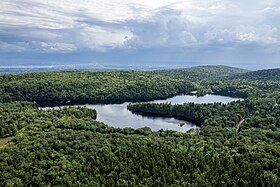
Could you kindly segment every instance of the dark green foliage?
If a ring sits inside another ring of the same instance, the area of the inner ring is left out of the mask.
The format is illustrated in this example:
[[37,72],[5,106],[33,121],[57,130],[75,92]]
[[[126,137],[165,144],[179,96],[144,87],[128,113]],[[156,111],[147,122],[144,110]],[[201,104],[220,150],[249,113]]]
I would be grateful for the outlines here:
[[244,124],[248,125],[250,127],[275,127],[275,126],[279,127],[279,122],[280,86],[280,82],[274,81],[269,81],[265,82],[259,81],[237,80],[230,81],[201,81],[200,85],[205,88],[210,90],[209,93],[213,93],[223,95],[245,97],[244,101],[233,102],[227,105],[219,103],[209,104],[200,104],[188,103],[181,105],[161,104],[143,103],[129,104],[128,109],[135,113],[147,115],[167,116],[186,119],[192,121],[201,126],[212,126],[233,127],[237,125],[241,120],[245,120]]
[[[11,136],[14,136],[16,132],[24,127],[28,126],[31,122],[32,124],[36,118],[45,117],[43,113],[38,112],[38,107],[36,103],[24,102],[12,102],[14,103],[9,103],[1,104],[0,102],[0,138]],[[58,117],[59,115],[64,116],[62,115],[72,116],[72,115],[80,117],[90,116],[92,119],[96,119],[96,111],[83,107],[70,107],[69,109],[65,108],[63,108],[57,111],[54,110],[53,113],[57,113]]]
[[173,69],[169,70],[165,70],[155,71],[162,74],[163,74],[180,78],[195,79],[193,80],[202,79],[216,79],[234,75],[244,73],[249,71],[247,70],[227,66],[219,65],[212,65],[214,66],[208,65],[210,66],[200,66],[189,68]]
[[[13,102],[0,104],[0,137],[9,137],[9,142],[0,148],[0,186],[228,186],[233,187],[238,186],[280,186],[280,82],[275,80],[268,81],[239,79],[233,80],[215,80],[219,73],[214,69],[203,67],[200,73],[213,72],[201,77],[195,74],[181,76],[193,79],[193,84],[185,80],[158,74],[158,72],[106,72],[101,73],[77,72],[60,72],[5,75],[0,76],[0,94],[1,101],[19,100],[36,101],[40,104],[52,102],[61,104],[70,102],[108,102],[128,100],[146,100],[156,98],[162,98],[179,93],[187,93],[195,89],[200,94],[212,93],[246,98],[245,100],[231,103],[227,105],[219,103],[211,104],[186,104],[182,105],[160,104],[149,104],[145,103],[130,105],[130,109],[136,112],[187,118],[202,126],[198,129],[193,129],[185,133],[161,130],[153,133],[150,128],[146,127],[138,129],[126,128],[113,128],[96,121],[96,114],[95,110],[79,107],[66,107],[48,110],[40,110],[35,102]],[[214,76],[212,80],[200,80],[209,76]]]
[[234,75],[229,78],[233,79],[243,79],[252,80],[256,80],[269,81],[267,80],[274,81],[280,81],[280,68],[278,68],[276,69],[259,70],[257,71],[247,72],[243,74],[239,75]]
[[1,150],[0,155],[0,186],[91,186],[221,186],[277,186],[279,182],[279,167],[280,145],[271,141],[270,135],[256,129],[250,129],[237,133],[235,128],[224,128],[207,126],[198,131],[192,131],[185,133],[170,131],[151,132],[150,128],[136,129],[117,129],[109,127],[104,124],[94,121],[90,115],[79,115],[87,112],[81,108],[64,108],[46,111],[37,110],[33,121],[23,129],[19,131],[13,140],[13,144]]
[[240,102],[233,102],[228,105],[219,103],[211,104],[200,104],[188,103],[181,105],[162,104],[146,103],[142,103],[132,104],[128,105],[128,109],[135,113],[144,115],[159,116],[166,116],[173,117],[181,119],[185,119],[193,122],[200,126],[208,126],[206,125],[215,126],[230,127],[234,127],[244,118],[249,115],[249,109],[247,108],[245,103],[238,101]]
[[160,98],[163,98],[181,93],[188,93],[194,89],[193,84],[187,81],[168,77],[163,75],[141,72],[47,72],[43,73],[34,73],[10,75],[0,75],[0,101],[4,102],[13,101],[35,101],[41,104],[59,104],[99,102],[118,102],[136,100],[148,100]]
[[28,125],[33,119],[36,114],[34,112],[38,107],[36,103],[22,102],[13,102],[15,103],[0,104],[0,138],[11,136],[15,135],[16,132],[22,128]]

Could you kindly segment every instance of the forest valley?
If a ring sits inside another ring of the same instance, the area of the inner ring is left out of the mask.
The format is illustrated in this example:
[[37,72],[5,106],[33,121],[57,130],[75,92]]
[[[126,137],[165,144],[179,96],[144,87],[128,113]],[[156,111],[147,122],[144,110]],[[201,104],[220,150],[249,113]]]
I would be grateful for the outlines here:
[[[203,66],[193,68],[155,71],[117,71],[105,72],[71,71],[12,74],[0,74],[0,186],[198,186],[227,186],[231,187],[248,186],[256,186],[273,187],[280,186],[280,69],[249,71],[223,66]],[[126,101],[139,101],[129,105],[128,109],[135,113],[143,115],[164,116],[186,119],[196,124],[201,128],[190,130],[184,133],[168,130],[160,130],[154,133],[148,126],[139,129],[127,128],[114,128],[95,120],[98,114],[95,110],[84,107],[62,107],[58,109],[40,110],[40,106],[92,103],[120,103]],[[173,105],[169,103],[158,104],[144,102],[151,100],[170,97],[178,94],[195,94],[199,96],[207,94],[213,94],[243,98],[245,100],[228,103],[200,104],[189,103]]]

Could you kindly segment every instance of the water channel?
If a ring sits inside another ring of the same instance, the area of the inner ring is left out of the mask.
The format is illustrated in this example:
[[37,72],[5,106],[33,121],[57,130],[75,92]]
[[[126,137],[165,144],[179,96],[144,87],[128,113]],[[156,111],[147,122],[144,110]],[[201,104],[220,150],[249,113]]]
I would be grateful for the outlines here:
[[[164,117],[148,117],[134,114],[127,109],[128,102],[120,104],[96,104],[76,105],[79,106],[85,106],[89,108],[96,109],[97,113],[97,121],[100,121],[110,126],[123,128],[128,127],[135,128],[141,128],[146,126],[151,128],[153,131],[157,131],[161,129],[166,130],[173,130],[177,131],[184,132],[192,128],[197,128],[197,126],[192,123],[187,121]],[[224,96],[214,95],[207,95],[200,97],[193,96],[189,95],[179,95],[174,97],[163,100],[156,100],[151,102],[158,103],[164,103],[169,102],[172,104],[181,104],[186,103],[193,102],[197,104],[206,103],[216,103],[214,102],[228,103],[234,101],[240,100],[240,98],[233,98]],[[185,124],[182,126],[180,125]]]

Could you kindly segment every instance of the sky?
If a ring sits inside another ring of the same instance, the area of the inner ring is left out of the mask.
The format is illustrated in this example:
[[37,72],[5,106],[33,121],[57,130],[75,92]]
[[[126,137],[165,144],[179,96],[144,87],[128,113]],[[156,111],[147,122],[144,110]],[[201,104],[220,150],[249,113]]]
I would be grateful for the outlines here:
[[232,0],[108,0],[104,1],[88,0],[0,0],[0,66],[35,65],[86,64],[109,65],[120,65],[169,66],[191,66],[213,64],[221,64],[250,69],[273,68],[280,67],[280,0],[244,0],[240,1]]

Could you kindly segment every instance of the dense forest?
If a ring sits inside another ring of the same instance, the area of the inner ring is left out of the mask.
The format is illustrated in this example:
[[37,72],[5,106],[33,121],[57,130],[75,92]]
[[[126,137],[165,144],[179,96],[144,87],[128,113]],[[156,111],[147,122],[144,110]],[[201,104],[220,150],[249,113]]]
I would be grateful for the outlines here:
[[[280,186],[280,81],[261,71],[248,73],[236,72],[239,76],[234,77],[231,71],[223,78],[209,78],[204,75],[195,78],[191,72],[177,69],[179,77],[172,75],[174,70],[167,70],[163,72],[56,72],[0,75],[1,82],[0,87],[1,96],[0,113],[0,186]],[[166,116],[186,119],[195,122],[200,128],[191,130],[184,133],[167,130],[152,132],[150,128],[144,127],[139,129],[110,127],[95,120],[98,114],[95,110],[84,107],[62,107],[49,110],[41,110],[39,106],[49,103],[59,104],[84,102],[145,101],[157,98],[163,98],[177,94],[190,92],[197,95],[210,94],[216,94],[241,97],[245,100],[228,103],[200,104],[188,103],[180,105],[145,103],[145,102],[130,104],[127,109],[143,115]],[[245,78],[255,73],[259,75],[258,79]],[[203,71],[208,67],[197,68],[197,76]],[[219,74],[219,68],[215,69],[215,74]],[[220,74],[226,74],[223,67]]]
[[280,68],[278,68],[276,69],[260,70],[251,72],[247,72],[243,74],[237,75],[236,74],[231,76],[229,76],[229,78],[234,79],[240,79],[257,80],[261,80],[266,81],[270,80],[280,81],[280,75],[279,77],[280,72]]
[[154,72],[158,73],[174,77],[188,79],[194,80],[201,79],[210,79],[215,80],[228,77],[234,76],[238,76],[244,73],[249,72],[248,70],[237,68],[221,65],[211,65],[207,66],[200,66],[188,68],[184,68],[167,70],[159,70]]
[[190,81],[172,78],[164,75],[149,73],[151,72],[127,72],[123,71],[105,72],[73,72],[51,72],[37,73],[15,74],[8,74],[0,75],[0,101],[4,102],[15,101],[34,101],[41,104],[45,103],[46,104],[87,103],[119,102],[128,101],[149,100],[168,97],[182,93],[188,93],[194,89],[194,85]]

